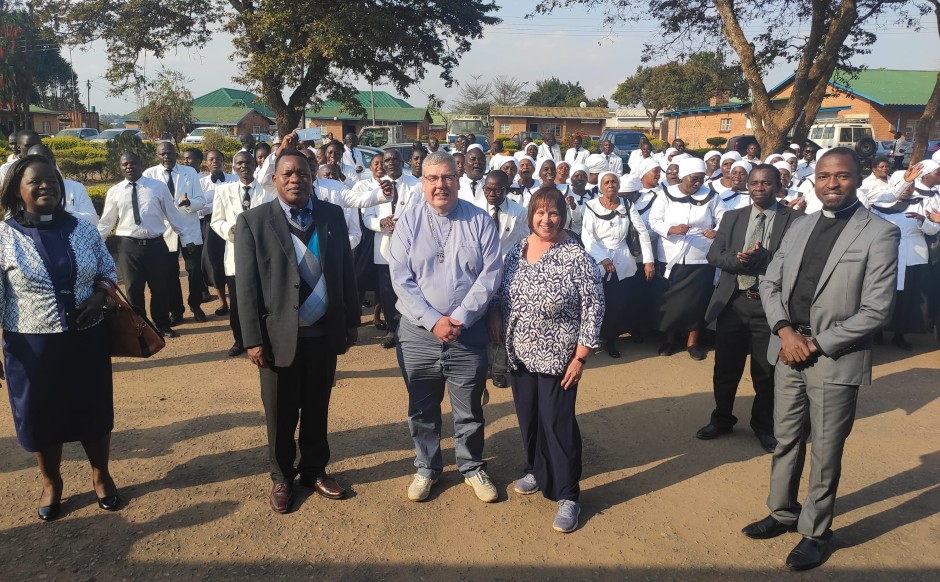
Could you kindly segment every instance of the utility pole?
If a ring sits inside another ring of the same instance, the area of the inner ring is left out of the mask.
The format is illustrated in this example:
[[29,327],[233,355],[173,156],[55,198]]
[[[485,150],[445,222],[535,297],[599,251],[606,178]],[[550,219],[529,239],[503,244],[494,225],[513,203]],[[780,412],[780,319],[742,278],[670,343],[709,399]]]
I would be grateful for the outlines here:
[[86,80],[87,95],[86,102],[86,111],[91,111],[90,96],[90,91],[91,85],[90,80]]

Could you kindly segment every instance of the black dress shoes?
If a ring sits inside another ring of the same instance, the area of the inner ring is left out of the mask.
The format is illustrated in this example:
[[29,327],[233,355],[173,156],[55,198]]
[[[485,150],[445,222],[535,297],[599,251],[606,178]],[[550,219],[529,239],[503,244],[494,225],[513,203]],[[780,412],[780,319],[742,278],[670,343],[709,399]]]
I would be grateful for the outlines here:
[[701,361],[706,359],[706,350],[698,345],[699,344],[695,344],[687,347],[687,351],[692,359],[697,361]]
[[284,514],[290,511],[292,500],[292,489],[290,483],[275,483],[270,494],[270,504],[273,510],[278,513]]
[[103,497],[97,497],[97,501],[100,508],[106,511],[118,511],[120,504],[120,498],[119,494]]
[[180,314],[171,314],[169,320],[169,324],[171,327],[179,325],[183,323],[183,316]]
[[898,334],[894,334],[892,339],[892,343],[894,346],[906,351],[912,351],[913,347],[912,344],[907,341],[906,340],[903,335]]
[[234,343],[228,352],[228,357],[236,357],[240,355],[245,351],[242,345],[238,343]]
[[608,355],[612,358],[620,358],[622,355],[615,345],[611,344],[612,345],[608,345],[607,350]]
[[223,316],[228,314],[229,312],[229,307],[226,305],[218,308],[214,312],[216,316]]
[[756,434],[761,446],[765,451],[769,453],[773,453],[777,445],[777,439],[773,435],[767,434]]
[[719,427],[710,423],[702,428],[696,433],[696,438],[703,440],[712,440],[724,434],[728,434],[732,432],[733,428],[725,428]]
[[657,353],[661,356],[672,356],[675,352],[675,345],[669,342],[665,342],[659,348]]
[[808,570],[820,566],[823,562],[828,543],[827,541],[817,540],[808,537],[804,537],[790,553],[786,560],[786,565],[790,570],[799,571]]
[[395,335],[390,331],[385,337],[383,342],[381,344],[383,348],[388,349],[394,348],[396,346],[397,342]]
[[[61,514],[61,493],[63,485],[62,485],[60,480],[59,488],[60,492],[58,500],[46,506],[40,506],[38,509],[38,516],[41,521],[52,521],[58,518]],[[40,500],[42,497],[41,493]]]
[[784,524],[776,520],[772,515],[768,515],[767,517],[759,521],[750,524],[742,529],[742,533],[746,536],[752,539],[770,539],[795,530],[795,528]]
[[207,317],[204,311],[198,306],[193,306],[195,307],[191,307],[195,321],[200,323],[204,323],[208,321]]
[[505,375],[496,374],[492,376],[492,380],[495,387],[500,388],[507,388],[509,384]]
[[169,327],[165,328],[161,328],[157,331],[165,338],[177,338],[178,334],[176,331]]

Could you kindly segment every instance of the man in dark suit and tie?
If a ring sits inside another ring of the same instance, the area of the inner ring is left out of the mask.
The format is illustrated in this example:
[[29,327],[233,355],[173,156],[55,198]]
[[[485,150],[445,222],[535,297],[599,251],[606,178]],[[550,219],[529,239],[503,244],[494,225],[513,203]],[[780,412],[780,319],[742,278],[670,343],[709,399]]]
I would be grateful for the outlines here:
[[[796,220],[788,231],[759,285],[762,302],[773,332],[768,349],[768,360],[775,363],[774,430],[778,443],[773,455],[768,502],[771,515],[744,528],[742,533],[751,538],[768,539],[795,529],[804,537],[785,560],[791,570],[806,570],[822,564],[830,537],[845,442],[853,426],[859,385],[871,383],[872,336],[889,322],[894,302],[900,233],[897,227],[871,214],[857,199],[856,190],[861,182],[861,163],[855,151],[839,146],[820,156],[815,168],[815,191],[823,210]],[[813,437],[807,496],[803,506],[797,500],[809,434]]]
[[[322,497],[341,499],[346,491],[325,472],[330,453],[327,435],[328,408],[338,355],[344,353],[357,339],[360,311],[345,217],[339,207],[311,196],[313,179],[307,159],[297,150],[286,150],[277,159],[273,179],[278,198],[239,214],[236,224],[235,249],[237,300],[244,345],[251,361],[259,367],[262,399],[265,411],[273,488],[270,497],[271,507],[280,514],[291,510],[293,478],[299,474],[301,485],[314,488]],[[293,439],[300,418],[299,439]],[[298,446],[301,456],[295,467]]]
[[696,433],[698,439],[709,440],[730,432],[738,419],[732,414],[735,395],[745,367],[747,355],[751,354],[751,378],[756,392],[752,407],[750,425],[765,451],[772,452],[777,444],[773,434],[773,368],[766,356],[771,331],[761,304],[758,284],[787,230],[798,215],[776,200],[782,185],[779,170],[771,165],[757,165],[749,174],[747,186],[752,204],[724,214],[707,256],[709,264],[721,269],[720,279],[706,312],[706,323],[716,322],[715,357],[713,384],[716,405],[709,423]]

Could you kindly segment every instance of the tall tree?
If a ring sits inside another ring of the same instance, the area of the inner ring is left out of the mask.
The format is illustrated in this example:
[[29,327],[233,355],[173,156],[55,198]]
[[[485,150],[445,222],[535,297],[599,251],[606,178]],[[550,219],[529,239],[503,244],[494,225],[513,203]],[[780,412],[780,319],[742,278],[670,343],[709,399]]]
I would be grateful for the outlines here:
[[154,138],[163,139],[169,136],[178,142],[185,136],[187,128],[192,122],[192,95],[186,86],[191,81],[178,72],[164,69],[159,73],[153,88],[146,93],[146,105],[138,111],[142,129],[148,135]]
[[[917,125],[914,138],[914,143],[911,161],[913,163],[924,159],[926,151],[927,142],[932,128],[937,118],[937,113],[940,108],[940,72],[938,72],[937,79],[931,95],[927,102],[924,112]],[[940,34],[940,0],[929,0],[933,5],[936,19],[938,36]]]
[[[627,21],[656,18],[663,31],[644,48],[644,59],[654,58],[665,41],[677,57],[683,58],[722,37],[735,52],[751,95],[751,120],[755,135],[764,151],[772,151],[783,146],[790,130],[798,139],[805,136],[820,107],[835,69],[859,70],[850,63],[853,56],[867,53],[876,39],[875,28],[889,21],[913,29],[919,29],[921,16],[930,11],[924,0],[809,0],[796,4],[789,0],[765,0],[757,2],[720,0],[540,0],[535,14],[547,14],[560,7],[583,6],[605,10],[605,24],[611,26]],[[776,108],[763,77],[769,66],[782,62],[795,63],[792,91],[786,103]],[[743,31],[744,24],[758,23],[761,31],[750,38]],[[800,32],[800,25],[808,25],[808,32]]]
[[596,107],[606,107],[608,103],[606,98],[590,99],[586,96],[585,91],[579,82],[563,82],[554,76],[549,79],[538,81],[534,90],[527,96],[526,105],[535,106],[577,107],[581,102],[585,102],[587,106]]
[[652,67],[639,66],[636,73],[619,84],[612,98],[618,103],[628,106],[636,106],[642,104],[649,120],[651,131],[655,131],[655,121],[660,112],[667,110],[684,109],[706,104],[710,96],[723,86],[715,73],[689,63],[682,64],[671,63]]
[[117,93],[140,86],[143,76],[138,61],[144,52],[159,58],[177,47],[202,47],[220,27],[233,35],[234,52],[230,58],[238,62],[242,74],[235,79],[256,91],[274,112],[279,129],[284,134],[297,127],[306,106],[317,107],[325,97],[341,101],[350,113],[366,114],[355,97],[357,77],[368,83],[389,83],[407,98],[407,88],[425,78],[429,66],[441,67],[441,77],[449,87],[454,81],[452,74],[460,56],[470,49],[472,40],[482,37],[483,27],[501,22],[490,14],[498,8],[493,0],[386,0],[382,2],[351,2],[347,0],[297,0],[293,1],[221,0],[198,6],[190,0],[35,0],[50,20],[57,13],[61,28],[70,40],[82,44],[101,38],[107,39],[110,69],[106,75]]
[[492,83],[482,81],[482,75],[471,76],[471,80],[461,84],[462,89],[452,106],[453,111],[457,113],[473,115],[489,115],[490,107],[493,103],[492,88]]
[[519,106],[524,104],[528,98],[527,83],[508,75],[499,75],[492,80],[492,102],[497,105],[512,106]]

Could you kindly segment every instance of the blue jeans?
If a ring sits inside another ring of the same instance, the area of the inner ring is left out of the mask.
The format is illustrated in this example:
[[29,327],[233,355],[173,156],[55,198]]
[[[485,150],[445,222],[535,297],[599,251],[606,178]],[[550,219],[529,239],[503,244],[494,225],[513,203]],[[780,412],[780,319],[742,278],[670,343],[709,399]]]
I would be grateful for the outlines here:
[[470,477],[486,467],[482,458],[484,442],[484,424],[482,397],[486,381],[487,367],[486,343],[488,338],[484,320],[464,330],[456,341],[444,344],[430,332],[403,317],[398,328],[397,357],[409,396],[409,428],[415,444],[416,455],[415,464],[420,475],[436,480],[444,469],[440,445],[442,419],[441,408],[445,385],[448,389],[454,420],[455,447],[457,468],[464,477]]

